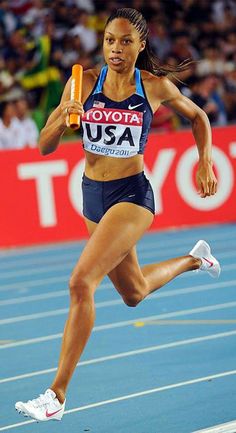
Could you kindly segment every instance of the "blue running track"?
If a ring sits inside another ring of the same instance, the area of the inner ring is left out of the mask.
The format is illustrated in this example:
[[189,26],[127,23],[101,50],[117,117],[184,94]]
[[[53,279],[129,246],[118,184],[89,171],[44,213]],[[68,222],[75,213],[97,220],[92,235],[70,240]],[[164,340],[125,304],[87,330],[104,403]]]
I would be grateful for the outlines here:
[[84,246],[84,242],[75,242],[38,247],[0,251],[0,431],[10,431],[14,433],[84,433],[190,433],[220,424],[232,422],[235,418],[236,396],[236,226],[231,224],[157,233],[149,233],[138,244],[140,264],[152,263],[187,253],[198,239],[205,239],[211,244],[213,252],[223,265],[220,279],[216,280],[203,273],[185,273],[148,298],[136,308],[128,308],[106,278],[96,292],[97,317],[94,330],[70,385],[67,397],[66,412],[61,422],[36,423],[19,415],[14,408],[15,401],[35,398],[50,385],[56,370],[64,324],[67,316],[69,301],[67,282],[71,271]]

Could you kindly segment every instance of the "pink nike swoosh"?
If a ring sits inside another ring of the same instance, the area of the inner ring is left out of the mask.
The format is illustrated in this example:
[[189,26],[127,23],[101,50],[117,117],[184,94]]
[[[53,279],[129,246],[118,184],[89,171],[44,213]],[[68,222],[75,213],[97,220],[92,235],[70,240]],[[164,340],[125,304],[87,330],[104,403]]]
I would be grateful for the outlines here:
[[214,263],[206,258],[204,256],[203,259],[207,261],[210,265],[210,267],[212,267]]
[[56,414],[62,410],[63,409],[60,409],[52,413],[48,413],[48,411],[46,411],[46,417],[50,417]]

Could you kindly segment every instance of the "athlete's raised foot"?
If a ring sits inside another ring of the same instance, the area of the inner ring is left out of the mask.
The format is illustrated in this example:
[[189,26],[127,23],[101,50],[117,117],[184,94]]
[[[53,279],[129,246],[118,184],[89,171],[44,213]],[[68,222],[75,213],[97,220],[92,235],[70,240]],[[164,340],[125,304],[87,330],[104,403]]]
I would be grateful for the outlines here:
[[219,263],[217,259],[211,254],[211,249],[209,245],[206,241],[202,240],[199,240],[192,249],[189,253],[189,255],[193,256],[193,257],[201,259],[202,264],[198,270],[208,272],[210,276],[214,278],[218,278],[221,272],[221,268]]
[[38,421],[44,421],[55,420],[60,421],[64,413],[65,408],[65,404],[66,400],[62,405],[58,400],[54,391],[48,388],[45,393],[40,395],[38,398],[24,402],[19,401],[15,404],[15,408],[19,414],[23,414],[26,417],[30,417]]

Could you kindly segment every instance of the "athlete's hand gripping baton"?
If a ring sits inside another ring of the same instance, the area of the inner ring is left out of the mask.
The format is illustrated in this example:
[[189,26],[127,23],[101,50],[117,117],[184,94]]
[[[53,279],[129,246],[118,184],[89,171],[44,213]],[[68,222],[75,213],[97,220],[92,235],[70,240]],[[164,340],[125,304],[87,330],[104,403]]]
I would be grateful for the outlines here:
[[[72,68],[71,92],[70,99],[70,100],[74,100],[76,101],[81,102],[82,91],[82,87],[83,67],[78,64],[74,64]],[[80,117],[78,114],[72,113],[69,116],[69,127],[75,130],[79,128],[80,126]]]

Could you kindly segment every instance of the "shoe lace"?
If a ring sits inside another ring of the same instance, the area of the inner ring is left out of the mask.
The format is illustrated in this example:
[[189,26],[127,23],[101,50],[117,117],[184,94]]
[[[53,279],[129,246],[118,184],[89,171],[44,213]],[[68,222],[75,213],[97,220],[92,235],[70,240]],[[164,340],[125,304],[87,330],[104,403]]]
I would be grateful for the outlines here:
[[45,406],[49,403],[50,403],[52,399],[51,396],[50,396],[43,394],[39,394],[41,395],[37,398],[32,400],[27,401],[35,407],[41,407]]

